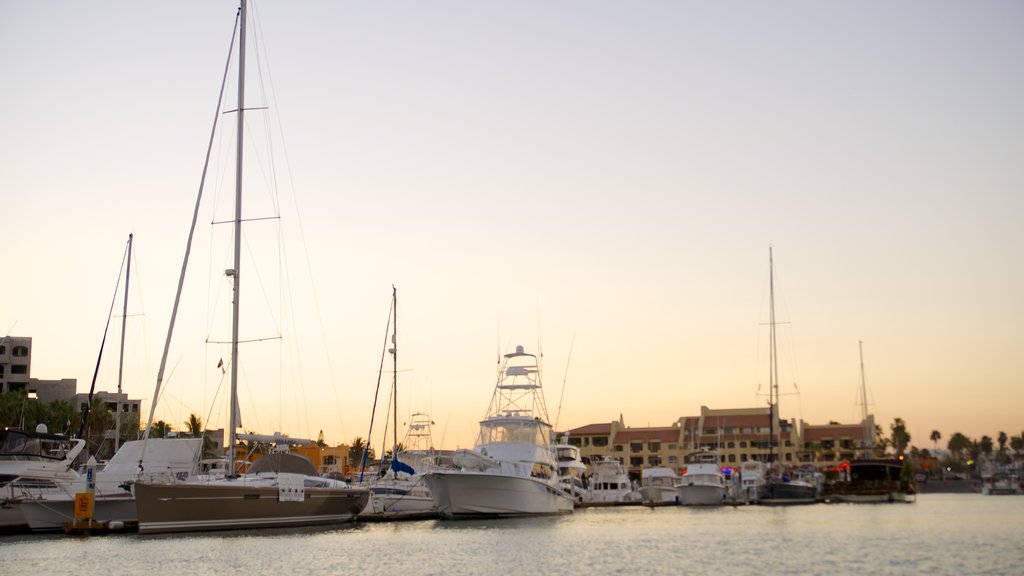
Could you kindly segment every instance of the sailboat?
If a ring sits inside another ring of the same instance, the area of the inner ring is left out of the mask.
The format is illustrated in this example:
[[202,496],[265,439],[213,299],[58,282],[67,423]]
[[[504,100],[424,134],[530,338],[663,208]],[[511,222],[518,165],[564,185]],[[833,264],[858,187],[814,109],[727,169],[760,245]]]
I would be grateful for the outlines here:
[[[141,481],[134,484],[138,515],[139,534],[273,527],[309,526],[352,521],[365,506],[370,494],[365,488],[355,488],[342,481],[320,477],[309,460],[300,455],[282,451],[260,458],[243,474],[237,474],[235,451],[239,437],[238,391],[240,298],[242,223],[242,168],[245,101],[245,52],[247,17],[247,1],[242,0],[236,20],[238,36],[238,118],[234,226],[234,267],[224,272],[232,281],[232,327],[229,400],[230,412],[227,451],[228,461],[227,476],[206,482],[192,481],[165,483]],[[174,310],[158,378],[154,407],[166,362],[167,351],[177,309],[186,266],[183,264]]]
[[[768,463],[770,467],[769,473],[758,489],[758,503],[769,505],[809,504],[817,502],[818,490],[816,484],[784,474],[782,465],[781,440],[782,433],[779,412],[778,355],[776,340],[776,328],[774,290],[774,267],[771,247],[769,249],[770,277],[769,289],[770,295],[770,317],[769,321],[770,337],[769,366],[770,377],[769,390],[769,428],[770,434]],[[779,453],[776,457],[774,447],[779,444]]]
[[916,488],[912,478],[905,470],[905,463],[899,458],[873,458],[871,454],[873,445],[873,419],[868,413],[868,408],[863,350],[863,343],[859,341],[861,384],[861,400],[864,431],[864,450],[861,458],[841,463],[839,467],[839,479],[825,487],[825,498],[831,502],[870,503],[899,502],[911,502],[915,500]]
[[451,458],[457,470],[437,470],[425,475],[439,513],[443,518],[497,517],[547,515],[571,513],[574,505],[572,496],[562,489],[558,475],[558,465],[552,445],[552,427],[548,420],[537,356],[529,353],[520,344],[513,352],[504,355],[498,378],[487,415],[480,423],[479,434],[473,450],[458,450]]
[[389,323],[392,331],[390,339],[391,346],[388,350],[392,358],[392,381],[391,402],[393,421],[392,448],[389,466],[369,484],[370,500],[361,516],[392,519],[397,518],[432,517],[437,516],[433,498],[423,479],[423,474],[436,464],[431,435],[431,421],[428,415],[420,413],[412,414],[404,443],[398,444],[397,375],[398,346],[397,341],[397,290],[393,286],[391,313]]

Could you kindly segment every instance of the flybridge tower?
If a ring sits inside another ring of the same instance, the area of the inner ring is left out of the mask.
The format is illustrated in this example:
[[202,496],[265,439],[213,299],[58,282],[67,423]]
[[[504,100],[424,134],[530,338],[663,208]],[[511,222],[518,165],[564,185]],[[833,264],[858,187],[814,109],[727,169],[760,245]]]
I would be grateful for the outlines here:
[[548,424],[548,414],[542,388],[541,372],[537,355],[525,352],[523,345],[518,345],[513,353],[505,354],[499,377],[488,411],[487,417],[506,416],[530,417]]

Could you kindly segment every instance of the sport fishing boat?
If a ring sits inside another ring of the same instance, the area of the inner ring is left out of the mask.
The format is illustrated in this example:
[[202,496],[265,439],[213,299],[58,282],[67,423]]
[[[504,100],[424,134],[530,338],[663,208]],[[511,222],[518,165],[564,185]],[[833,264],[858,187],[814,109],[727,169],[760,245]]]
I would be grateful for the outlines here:
[[572,513],[574,499],[562,489],[558,474],[558,466],[552,444],[552,427],[549,423],[542,389],[541,372],[536,355],[525,352],[523,346],[517,346],[514,353],[505,354],[487,415],[480,425],[478,438],[473,449],[457,451],[452,457],[456,470],[437,470],[424,475],[439,513],[443,518],[527,516]]

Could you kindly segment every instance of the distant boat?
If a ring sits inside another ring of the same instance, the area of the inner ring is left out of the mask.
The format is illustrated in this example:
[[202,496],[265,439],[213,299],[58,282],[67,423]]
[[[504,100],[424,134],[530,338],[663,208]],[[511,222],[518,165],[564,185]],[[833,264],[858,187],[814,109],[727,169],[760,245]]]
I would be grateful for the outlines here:
[[597,456],[590,461],[591,473],[588,479],[588,483],[590,494],[590,502],[594,504],[637,502],[641,500],[640,494],[634,487],[622,463],[612,457]]
[[[782,464],[781,443],[776,439],[781,439],[781,426],[779,426],[778,354],[776,340],[776,328],[774,290],[774,277],[772,252],[769,247],[770,273],[770,318],[769,322],[770,332],[769,369],[770,374],[769,395],[770,418],[769,423],[770,436],[769,443],[769,470],[764,483],[759,486],[758,503],[769,505],[810,504],[818,501],[818,489],[815,484],[784,473]],[[780,445],[779,455],[775,456],[774,447],[778,441]]]
[[[307,526],[352,521],[365,506],[370,494],[365,488],[354,488],[342,481],[321,477],[308,459],[297,454],[282,452],[267,455],[256,460],[244,474],[236,474],[235,457],[239,428],[237,407],[238,361],[242,232],[242,160],[245,102],[245,51],[247,20],[247,1],[242,0],[236,21],[238,28],[238,118],[234,228],[234,266],[225,272],[233,284],[229,405],[231,409],[227,448],[228,456],[227,476],[207,482],[136,482],[134,486],[138,511],[138,529],[141,534],[250,528]],[[158,383],[166,362],[166,346]],[[185,270],[183,265],[179,288],[179,296]]]
[[663,467],[642,468],[639,492],[642,502],[648,505],[679,504],[679,494],[677,488],[681,480],[680,476],[673,468]]
[[990,462],[984,462],[982,466],[981,481],[981,493],[984,495],[1017,495],[1024,494],[1024,490],[1018,470],[1005,465],[997,465]]
[[725,477],[720,468],[717,453],[712,451],[702,451],[689,455],[684,461],[687,470],[682,474],[677,490],[679,494],[680,503],[685,506],[706,506],[723,505],[727,499],[728,485]]
[[362,514],[372,514],[384,518],[407,518],[427,516],[436,516],[437,510],[431,493],[424,479],[424,475],[439,466],[438,460],[439,456],[433,445],[431,431],[433,423],[429,415],[422,413],[413,413],[397,458],[392,459],[383,475],[368,485],[371,495],[370,500]]
[[451,458],[457,470],[436,470],[424,476],[439,512],[444,518],[497,517],[563,514],[573,512],[573,498],[563,490],[559,480],[557,463],[552,445],[552,427],[548,420],[537,356],[525,352],[523,346],[517,346],[515,353],[505,354],[487,415],[480,425],[478,438],[473,449],[457,451]]
[[63,494],[65,486],[77,480],[79,476],[73,467],[76,459],[85,448],[85,439],[70,439],[62,435],[50,434],[45,424],[39,424],[35,430],[0,429],[0,532],[17,532],[29,530],[29,525],[24,515],[22,502],[34,500],[49,494]]
[[562,443],[555,444],[554,448],[558,465],[558,476],[563,490],[571,495],[576,504],[582,504],[588,502],[591,498],[590,492],[584,484],[584,475],[586,468],[582,461],[579,448],[568,443],[567,436]]
[[904,476],[904,462],[898,459],[860,459],[842,463],[839,467],[840,479],[825,487],[825,498],[832,502],[869,503],[900,502],[912,501],[915,494],[914,483]]

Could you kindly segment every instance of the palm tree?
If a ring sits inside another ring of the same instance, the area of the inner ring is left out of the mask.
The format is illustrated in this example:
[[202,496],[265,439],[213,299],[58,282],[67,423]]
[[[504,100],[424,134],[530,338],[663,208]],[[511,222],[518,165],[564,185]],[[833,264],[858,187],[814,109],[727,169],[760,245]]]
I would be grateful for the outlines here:
[[153,424],[150,430],[150,435],[155,438],[164,438],[173,430],[173,426],[163,420],[159,420]]
[[892,437],[892,444],[896,451],[897,455],[902,455],[911,440],[911,436],[906,429],[906,425],[902,418],[897,417],[891,425]]
[[971,443],[969,439],[961,433],[955,432],[948,442],[947,447],[950,452],[957,455],[962,459],[964,455],[964,451],[968,449]]
[[984,435],[978,444],[978,448],[980,449],[981,453],[987,457],[992,454],[993,448],[993,441],[991,437]]
[[933,443],[933,447],[937,449],[937,442],[942,439],[941,433],[937,430],[933,430],[930,435],[930,438]]
[[997,438],[998,443],[999,447],[999,453],[1004,453],[1007,444],[1008,438],[1006,432],[1000,431]]
[[112,414],[104,398],[94,396],[90,404],[85,438],[88,444],[89,452],[100,459],[110,456],[104,452],[110,452],[110,447],[105,444],[107,433],[111,428],[113,423]]
[[63,400],[55,400],[49,404],[49,423],[51,432],[62,431],[67,435],[74,429],[78,422],[78,417],[75,413],[74,407],[68,402]]
[[375,453],[372,447],[369,447],[362,437],[355,437],[352,441],[348,453],[349,461],[353,466],[362,467],[365,452],[366,462],[372,462],[375,458]]
[[193,438],[202,438],[202,453],[205,458],[213,453],[214,441],[205,433],[204,425],[201,418],[194,413],[191,413],[186,424],[186,429]]

